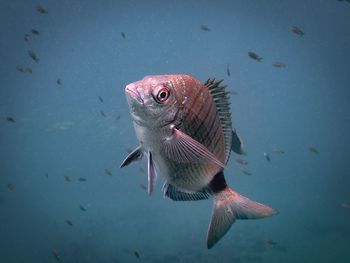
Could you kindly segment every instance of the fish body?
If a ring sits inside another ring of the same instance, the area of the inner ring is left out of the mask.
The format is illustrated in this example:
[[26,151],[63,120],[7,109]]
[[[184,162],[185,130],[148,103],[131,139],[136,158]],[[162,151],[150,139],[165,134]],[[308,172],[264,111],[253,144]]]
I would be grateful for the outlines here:
[[210,31],[210,28],[209,27],[205,25],[202,25],[200,26],[201,30],[208,32]]
[[236,162],[241,165],[247,165],[248,163],[249,162],[240,158],[236,158]]
[[254,52],[250,52],[252,51],[248,52],[248,56],[253,59],[259,62],[261,62],[263,58],[258,55]]
[[6,117],[6,120],[9,122],[15,123],[17,121],[12,117]]
[[48,11],[43,7],[39,5],[37,5],[36,8],[37,11],[42,14],[48,14]]
[[165,196],[175,201],[190,201],[206,199],[213,195],[214,203],[213,213],[207,236],[207,247],[211,248],[225,234],[236,219],[259,218],[266,217],[276,213],[276,211],[264,205],[254,202],[232,190],[226,183],[223,171],[230,156],[231,149],[240,154],[244,153],[243,144],[239,136],[232,127],[228,96],[224,86],[220,85],[221,81],[209,80],[203,84],[189,75],[160,75],[156,76],[147,76],[143,80],[132,83],[126,86],[125,91],[136,134],[140,144],[135,150],[131,152],[123,162],[121,168],[145,156],[148,160],[148,193],[152,194],[156,175],[162,175],[165,179],[163,190]]
[[100,96],[98,97],[101,103],[105,102],[104,101],[102,97]]
[[20,72],[24,73],[28,73],[32,74],[32,69],[29,67],[16,66],[16,69]]
[[284,68],[287,66],[285,64],[277,61],[273,61],[275,62],[272,62],[272,66],[276,67],[277,68]]
[[227,66],[227,76],[230,76],[231,74],[229,66],[229,63]]
[[272,151],[275,153],[282,154],[286,153],[285,152],[284,150],[276,147],[274,147]]
[[271,160],[270,155],[268,153],[264,152],[263,155],[268,162],[272,161]]
[[40,32],[38,30],[34,29],[33,30],[32,28],[31,33],[35,35],[40,35]]
[[80,210],[85,212],[86,211],[87,211],[85,207],[83,205],[79,205]]
[[36,62],[38,63],[40,59],[39,58],[35,52],[31,50],[28,50],[27,52],[30,57]]
[[317,150],[314,146],[309,146],[310,153],[311,152],[317,154],[319,154],[318,148]]
[[53,250],[52,253],[53,257],[59,262],[61,262],[61,259],[59,254],[57,250]]
[[65,174],[64,178],[67,182],[71,182],[71,180],[70,176],[66,175]]
[[304,32],[298,27],[296,26],[292,26],[291,29],[292,32],[300,36],[304,36]]
[[126,36],[125,32],[121,32],[121,35],[123,39],[126,39]]
[[72,220],[71,222],[69,219],[66,219],[65,221],[67,225],[72,226],[73,226]]
[[61,79],[59,77],[56,82],[58,85],[62,85],[63,83]]
[[112,172],[110,170],[106,169],[104,169],[105,173],[110,176],[113,176]]
[[137,259],[140,259],[140,254],[136,251],[134,251],[134,254]]
[[82,177],[78,178],[78,181],[81,182],[85,182],[88,180],[86,179],[87,178]]

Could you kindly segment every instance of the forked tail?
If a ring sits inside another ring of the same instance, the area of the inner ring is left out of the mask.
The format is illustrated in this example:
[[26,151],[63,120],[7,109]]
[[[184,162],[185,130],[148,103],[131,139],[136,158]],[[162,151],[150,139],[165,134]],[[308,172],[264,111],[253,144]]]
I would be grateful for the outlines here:
[[227,232],[236,219],[255,219],[264,218],[278,213],[277,211],[267,206],[253,201],[239,194],[228,187],[227,187],[219,192],[215,193],[214,203],[211,220],[209,227],[207,238],[207,248],[209,249],[213,247]]

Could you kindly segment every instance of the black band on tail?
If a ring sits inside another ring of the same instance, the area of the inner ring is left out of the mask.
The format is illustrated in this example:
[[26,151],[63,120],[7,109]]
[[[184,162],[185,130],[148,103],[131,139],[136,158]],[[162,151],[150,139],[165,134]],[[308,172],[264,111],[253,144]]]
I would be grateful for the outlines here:
[[221,171],[217,173],[209,184],[209,188],[213,194],[217,193],[221,191],[227,187],[226,180],[225,181],[223,170],[221,170]]

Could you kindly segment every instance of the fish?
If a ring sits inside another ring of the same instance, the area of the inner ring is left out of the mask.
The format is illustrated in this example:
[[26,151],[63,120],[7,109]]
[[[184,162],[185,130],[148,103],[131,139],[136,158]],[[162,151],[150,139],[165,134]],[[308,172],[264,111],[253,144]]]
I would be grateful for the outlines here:
[[267,244],[272,245],[274,245],[272,246],[277,245],[277,242],[276,242],[271,239],[266,239],[265,242]]
[[259,62],[261,62],[263,58],[258,55],[254,52],[250,52],[252,51],[248,52],[248,56],[253,59]]
[[202,30],[208,32],[210,31],[210,28],[209,27],[205,25],[201,25],[200,28]]
[[52,253],[52,254],[57,261],[60,262],[61,262],[61,258],[58,251],[57,250],[53,250]]
[[101,103],[105,102],[104,101],[102,97],[100,96],[98,97]]
[[126,36],[125,32],[121,32],[121,35],[123,39],[126,39]]
[[146,190],[147,190],[147,187],[142,183],[139,184],[139,185],[141,189]]
[[7,186],[10,191],[14,191],[15,189],[15,185],[12,183],[8,183],[8,185]]
[[31,35],[27,33],[24,35],[24,39],[27,43],[28,42],[31,40]]
[[296,26],[292,26],[291,29],[292,32],[302,37],[303,35],[304,37],[304,32],[298,27]]
[[73,226],[72,220],[71,222],[69,219],[66,219],[65,222],[67,225],[72,226]]
[[31,50],[28,50],[27,52],[30,57],[37,63],[38,63],[40,59],[39,58],[35,52]]
[[318,148],[317,150],[314,146],[309,146],[310,153],[311,152],[317,154],[319,154]]
[[119,120],[121,116],[119,115],[117,115],[116,118],[116,120]]
[[[214,198],[214,202],[212,215],[207,236],[207,249],[212,248],[228,231],[233,223],[238,219],[254,219],[263,218],[277,214],[277,210],[251,200],[236,192],[228,186],[223,173],[230,156],[231,149],[238,154],[245,154],[243,142],[237,132],[232,126],[229,97],[221,80],[209,79],[203,84],[198,80],[189,75],[179,74],[181,75],[160,75],[146,76],[142,80],[129,84],[124,88],[134,128],[139,144],[123,161],[120,166],[121,168],[139,160],[143,157],[147,157],[148,169],[148,195],[152,194],[157,175],[161,175],[166,179],[162,189],[164,196],[175,201],[193,201]],[[182,102],[187,98],[187,103]]]
[[272,67],[273,66],[277,68],[284,68],[287,66],[285,64],[277,61],[273,61],[272,63]]
[[83,205],[79,205],[80,210],[86,212],[87,210]]
[[104,169],[105,173],[110,176],[113,176],[112,172],[110,170],[106,169]]
[[240,169],[243,174],[250,176],[252,175],[252,173],[243,167],[241,165]]
[[237,158],[235,159],[238,164],[243,165],[247,165],[248,163],[249,162],[240,158]]
[[285,152],[285,151],[279,148],[275,147],[271,150],[275,153],[282,154],[286,153]]
[[28,73],[32,74],[32,68],[28,67],[16,66],[16,69],[20,72],[24,73]]
[[70,176],[66,175],[65,174],[64,178],[67,182],[71,182],[71,180]]
[[34,29],[33,30],[32,28],[31,33],[35,35],[40,35],[40,32],[38,30]]
[[140,254],[136,251],[133,252],[136,258],[139,259],[140,259]]
[[350,0],[337,0],[340,2],[345,2],[350,3]]
[[61,79],[59,77],[56,82],[58,85],[63,85],[63,83]]
[[271,160],[270,157],[268,153],[264,152],[263,155],[268,162],[272,161]]
[[78,180],[80,182],[86,182],[87,180],[87,179],[83,177],[79,177]]
[[100,112],[101,116],[106,117],[106,116],[105,112],[101,110]]
[[36,8],[37,11],[42,14],[48,14],[48,11],[43,7],[39,5],[37,5]]
[[46,179],[50,178],[49,177],[49,174],[47,172],[45,175]]
[[6,120],[9,122],[14,123],[17,121],[12,117],[6,117]]
[[231,75],[229,65],[228,63],[227,67],[226,72],[227,70],[227,76],[230,76]]

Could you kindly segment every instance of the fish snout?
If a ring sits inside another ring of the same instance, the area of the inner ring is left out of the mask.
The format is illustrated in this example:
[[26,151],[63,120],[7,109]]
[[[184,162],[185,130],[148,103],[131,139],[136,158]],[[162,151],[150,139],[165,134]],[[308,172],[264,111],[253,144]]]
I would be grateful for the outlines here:
[[144,101],[140,93],[137,88],[137,86],[133,83],[129,84],[125,87],[125,92],[127,95],[127,96],[141,104],[144,104]]

